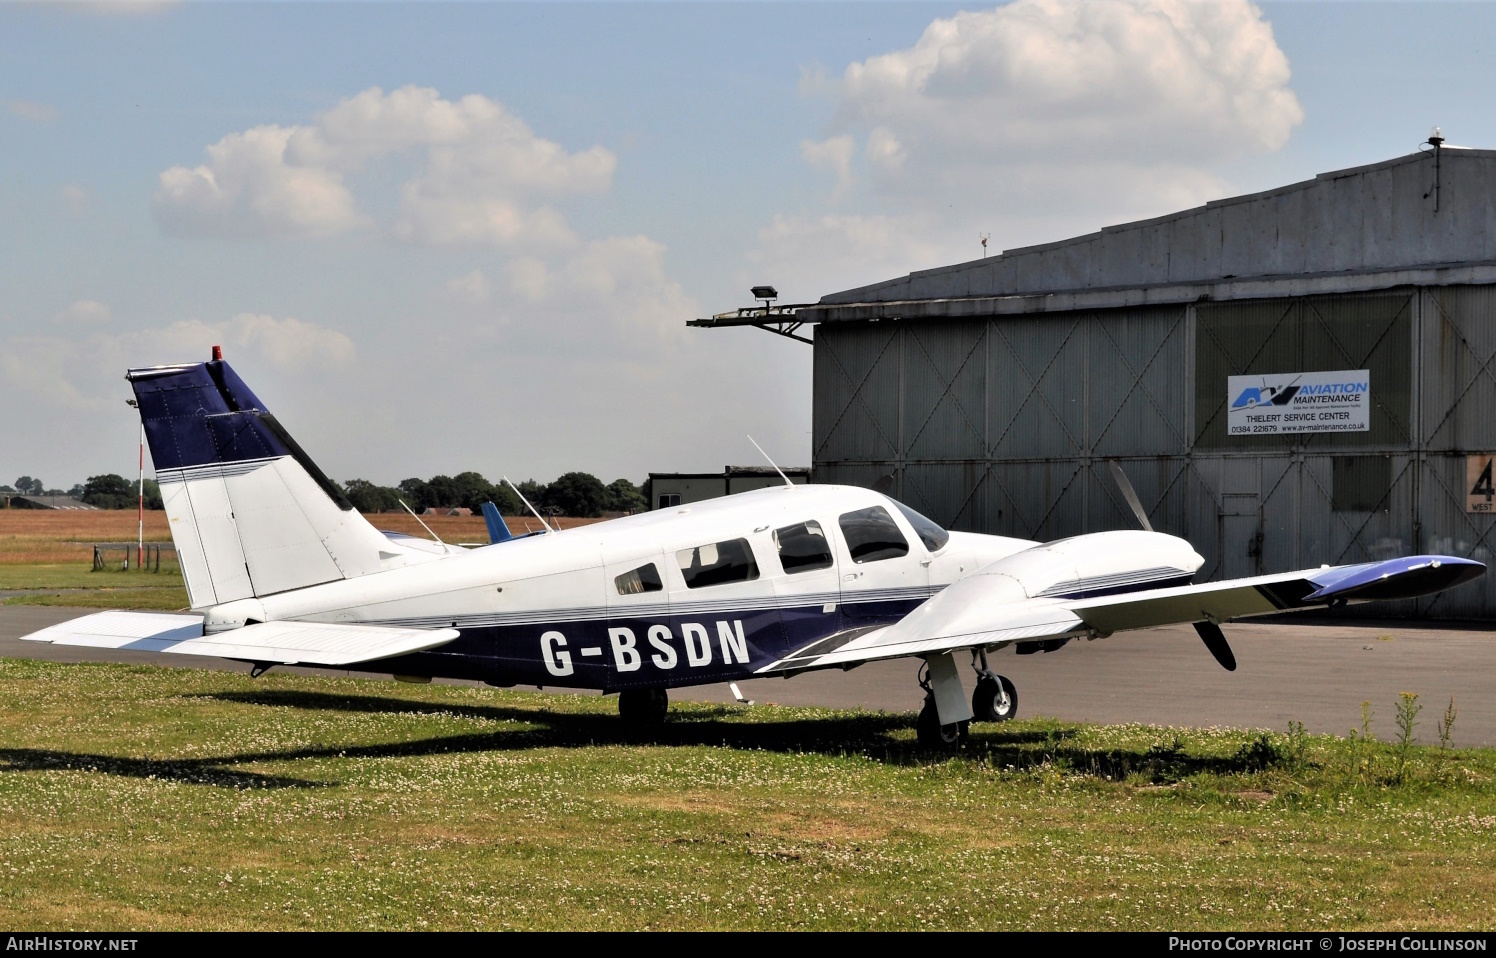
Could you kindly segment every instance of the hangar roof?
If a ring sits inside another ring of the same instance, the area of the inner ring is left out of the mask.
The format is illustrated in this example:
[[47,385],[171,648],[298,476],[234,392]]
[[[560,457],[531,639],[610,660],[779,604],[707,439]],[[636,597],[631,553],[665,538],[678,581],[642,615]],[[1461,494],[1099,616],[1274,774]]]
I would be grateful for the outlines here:
[[913,273],[900,278],[824,296],[817,304],[799,309],[794,319],[809,322],[976,316],[1368,290],[1401,285],[1496,283],[1496,151],[1443,147],[1369,165],[1320,174],[1313,179],[1263,192],[1215,201],[1171,215],[1104,228],[1100,232],[1048,244],[1005,251],[998,256]]

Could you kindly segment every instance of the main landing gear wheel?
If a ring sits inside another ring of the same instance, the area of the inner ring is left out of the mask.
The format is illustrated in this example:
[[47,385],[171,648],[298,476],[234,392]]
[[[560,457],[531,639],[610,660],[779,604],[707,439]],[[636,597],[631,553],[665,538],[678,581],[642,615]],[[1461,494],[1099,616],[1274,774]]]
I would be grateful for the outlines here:
[[663,723],[668,709],[668,695],[666,689],[656,688],[622,690],[619,694],[618,702],[620,718],[632,725],[651,725]]
[[972,708],[976,721],[1002,722],[1011,719],[1016,715],[1018,700],[1015,686],[1007,677],[990,673],[979,678],[973,693]]
[[940,723],[938,712],[932,694],[926,698],[917,720],[917,740],[921,746],[934,749],[952,749],[968,740],[969,723],[965,721],[944,725]]

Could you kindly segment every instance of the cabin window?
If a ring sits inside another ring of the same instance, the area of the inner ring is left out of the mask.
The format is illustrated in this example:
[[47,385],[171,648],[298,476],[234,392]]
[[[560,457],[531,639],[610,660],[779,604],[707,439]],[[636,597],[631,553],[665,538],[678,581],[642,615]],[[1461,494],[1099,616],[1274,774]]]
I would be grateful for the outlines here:
[[657,501],[657,509],[663,509],[681,505],[681,494],[659,494]]
[[617,576],[615,582],[617,590],[620,595],[631,595],[662,591],[663,583],[655,564],[650,563]]
[[773,539],[785,573],[797,573],[828,568],[833,564],[832,554],[828,540],[819,524],[813,520],[774,530]]
[[908,521],[928,551],[937,552],[948,543],[950,536],[949,532],[931,520],[896,500],[890,500],[898,508]]
[[854,562],[861,563],[883,560],[906,555],[909,550],[907,542],[888,512],[880,506],[843,514],[838,521]]
[[759,572],[747,539],[740,538],[678,551],[676,555],[683,577],[688,588],[699,588],[713,585],[753,580],[759,578]]

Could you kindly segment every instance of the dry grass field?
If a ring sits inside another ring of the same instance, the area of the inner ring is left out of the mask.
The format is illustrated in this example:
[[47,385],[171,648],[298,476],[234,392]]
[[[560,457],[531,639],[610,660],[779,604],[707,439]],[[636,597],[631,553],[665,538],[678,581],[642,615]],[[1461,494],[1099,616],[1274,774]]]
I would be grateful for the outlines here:
[[[128,510],[82,511],[0,510],[0,595],[5,603],[101,608],[172,610],[185,608],[189,602],[172,552],[164,552],[159,573],[118,570],[93,571],[93,544],[133,542],[137,535],[137,513]],[[482,544],[489,542],[486,525],[480,516],[422,516],[434,533],[447,543]],[[416,519],[406,513],[384,513],[365,517],[378,529],[426,537],[427,533]],[[165,512],[147,511],[144,533],[146,542],[170,543],[171,537]],[[540,529],[540,523],[532,517],[506,517],[506,522],[515,535]],[[599,520],[561,519],[561,528],[573,528]]]

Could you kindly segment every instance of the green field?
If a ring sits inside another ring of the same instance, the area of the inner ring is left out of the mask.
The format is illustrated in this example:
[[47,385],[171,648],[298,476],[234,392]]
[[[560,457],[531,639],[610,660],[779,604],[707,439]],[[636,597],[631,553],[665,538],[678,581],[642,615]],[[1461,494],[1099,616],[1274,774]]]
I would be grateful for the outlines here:
[[26,592],[3,599],[5,605],[34,605],[97,608],[163,610],[186,609],[188,600],[182,577],[174,562],[163,561],[159,572],[123,572],[116,570],[91,571],[90,565],[80,563],[23,565],[15,564],[0,564],[0,592]]
[[[668,725],[653,732],[626,732],[608,698],[308,677],[0,660],[0,924],[38,928],[599,928],[1490,928],[1496,920],[1496,753],[1262,733],[1086,726],[1040,721],[977,727],[971,745],[954,757],[920,752],[913,743],[912,716],[766,707],[675,705]],[[1378,703],[1377,728],[1390,728],[1394,703]],[[1419,717],[1419,737],[1434,738],[1432,707]]]

